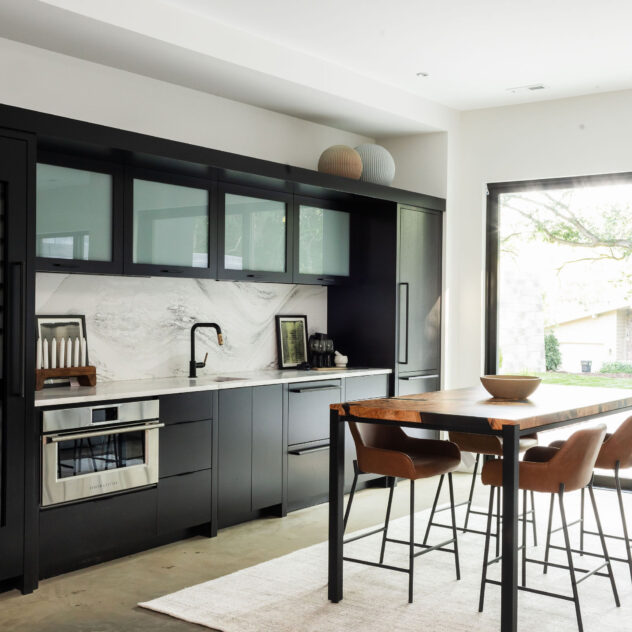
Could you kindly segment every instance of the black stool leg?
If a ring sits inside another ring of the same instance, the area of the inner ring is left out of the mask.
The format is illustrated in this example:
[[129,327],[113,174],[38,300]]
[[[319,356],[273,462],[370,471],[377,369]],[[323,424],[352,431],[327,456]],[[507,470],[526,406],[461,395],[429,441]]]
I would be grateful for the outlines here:
[[344,517],[343,522],[343,534],[346,529],[347,524],[350,513],[351,507],[353,501],[357,483],[359,471],[356,459],[353,463],[354,469],[354,477],[347,506]]
[[423,541],[423,545],[426,545],[434,518],[436,508],[440,495],[441,490],[445,475],[441,475],[439,481],[437,491],[434,499],[432,508]]
[[521,557],[522,565],[522,586],[526,586],[526,575],[527,565],[526,561],[527,543],[527,492],[525,489],[523,492],[523,506],[522,529],[522,559]]
[[477,453],[472,478],[469,495],[464,525],[464,530],[467,529],[473,500],[473,496],[475,488],[476,478],[478,471],[479,464],[480,460],[480,454]]
[[530,492],[532,513],[531,515],[532,519],[533,535],[534,546],[536,547],[538,546],[537,537],[536,513],[535,504],[535,496],[533,491]]
[[386,542],[391,510],[395,481],[395,477],[389,477],[390,488],[389,491],[389,496],[386,515],[382,541],[380,556],[380,564],[382,564],[384,559]]
[[585,520],[585,488],[581,488],[581,498],[580,521],[580,554],[583,558],[584,552],[584,542]]
[[551,498],[549,512],[549,517],[547,531],[547,535],[545,553],[545,563],[543,569],[543,573],[547,575],[548,567],[548,563],[550,551],[550,543],[551,539],[552,523],[554,507],[554,499],[555,495],[551,493]]
[[500,556],[501,531],[501,518],[500,514],[501,510],[501,489],[499,486],[497,489],[497,498],[496,521],[496,557]]
[[492,517],[494,505],[494,499],[495,489],[490,486],[490,493],[488,514],[484,553],[480,593],[479,600],[479,612],[483,612],[488,563],[490,543],[491,533]]
[[457,533],[455,511],[454,495],[452,475],[451,471],[448,475],[451,509],[452,527],[452,531],[454,542],[454,548],[456,571],[456,579],[460,581],[460,568]]
[[414,492],[414,482],[412,479],[410,482],[410,530],[409,553],[409,595],[408,602],[413,603],[413,589],[414,567],[414,516],[415,510],[414,501],[415,497]]
[[559,499],[559,503],[566,550],[572,589],[579,632],[583,632],[583,626],[581,613],[578,595],[576,578],[575,573],[569,535],[564,506],[564,485],[560,483]]
[[623,501],[622,489],[619,471],[620,467],[620,463],[618,461],[615,465],[615,480],[618,499],[625,542],[627,556],[629,569],[632,579],[632,553],[630,549],[630,541],[628,533],[627,523]]
[[605,560],[607,564],[609,577],[611,584],[616,606],[620,608],[620,603],[613,573],[611,563],[607,549],[606,540],[604,536],[596,502],[592,481],[589,485],[589,492],[595,518]]

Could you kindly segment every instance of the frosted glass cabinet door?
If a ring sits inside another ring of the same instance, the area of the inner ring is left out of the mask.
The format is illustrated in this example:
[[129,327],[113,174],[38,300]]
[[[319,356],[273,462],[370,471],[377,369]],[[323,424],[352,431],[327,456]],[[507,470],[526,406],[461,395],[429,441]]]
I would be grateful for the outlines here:
[[295,275],[296,282],[316,282],[329,283],[341,278],[350,277],[350,213],[318,206],[300,205],[298,216],[298,279]]
[[133,264],[167,266],[158,272],[169,273],[169,267],[198,269],[207,271],[209,266],[209,191],[205,189],[134,178],[132,185],[133,189],[133,249],[132,260]]
[[101,262],[111,262],[113,258],[113,178],[111,174],[48,164],[38,163],[36,182],[36,254],[38,258]]
[[220,277],[224,278],[266,281],[288,281],[288,257],[289,209],[290,195],[260,192],[243,187],[227,187],[220,190],[220,228],[223,237],[220,257],[221,261]]

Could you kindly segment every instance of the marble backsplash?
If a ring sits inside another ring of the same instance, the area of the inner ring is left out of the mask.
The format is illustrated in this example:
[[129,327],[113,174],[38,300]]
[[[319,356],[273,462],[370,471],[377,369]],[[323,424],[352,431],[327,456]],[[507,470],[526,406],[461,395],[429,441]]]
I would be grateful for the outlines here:
[[37,273],[36,313],[40,315],[85,314],[90,363],[96,365],[99,381],[168,377],[188,375],[190,348],[190,328],[196,321],[218,322],[224,334],[224,346],[219,347],[214,329],[201,329],[196,332],[196,348],[199,361],[208,350],[209,356],[206,369],[200,369],[198,374],[276,368],[275,314],[306,315],[309,333],[327,330],[327,288],[318,286],[217,281],[201,279],[75,275]]

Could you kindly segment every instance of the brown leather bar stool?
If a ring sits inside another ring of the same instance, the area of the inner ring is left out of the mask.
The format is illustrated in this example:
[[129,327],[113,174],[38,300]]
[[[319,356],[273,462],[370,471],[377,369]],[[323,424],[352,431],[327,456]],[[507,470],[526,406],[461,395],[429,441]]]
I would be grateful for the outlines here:
[[[632,467],[632,417],[628,417],[613,434],[606,435],[595,464],[596,468],[613,471],[623,532],[623,536],[606,534],[605,537],[625,542],[627,558],[610,556],[610,560],[627,563],[632,579],[632,553],[631,548],[632,542],[630,538],[623,500],[620,470]],[[584,554],[584,535],[599,535],[599,533],[585,529],[584,517],[585,497],[584,491],[582,489],[580,527],[580,549]],[[559,448],[564,445],[565,441],[557,441],[550,444],[550,446]],[[547,533],[547,558],[550,545],[550,536],[551,532],[550,527]]]
[[[461,458],[459,448],[454,444],[447,441],[411,438],[400,428],[367,423],[349,422],[350,429],[356,446],[357,459],[354,463],[355,474],[344,518],[345,529],[354,497],[358,475],[362,473],[376,474],[389,477],[389,494],[384,527],[345,540],[345,544],[377,533],[383,532],[379,563],[343,556],[344,560],[407,573],[409,577],[409,603],[413,602],[413,585],[414,559],[419,556],[437,550],[453,553],[455,557],[456,577],[460,580],[460,572],[457,533],[454,509],[454,496],[451,472],[459,466]],[[435,545],[419,544],[414,542],[414,484],[417,480],[441,475],[440,484],[447,473],[449,482],[450,500],[452,508],[452,538]],[[410,535],[407,541],[388,537],[388,532],[395,478],[402,478],[410,480]],[[405,568],[383,564],[386,542],[405,544],[409,546],[409,567]],[[415,547],[423,549],[415,553]],[[449,544],[453,544],[453,548],[447,549]]]
[[[462,432],[449,432],[449,440],[457,445],[461,452],[469,452],[476,454],[476,458],[472,478],[468,500],[456,505],[456,507],[467,505],[466,515],[463,527],[458,528],[465,533],[475,533],[481,535],[488,535],[485,531],[468,528],[469,519],[471,514],[482,515],[488,515],[484,512],[472,509],[472,505],[477,475],[482,455],[484,462],[494,458],[501,459],[503,454],[502,441],[500,437],[492,435],[480,435]],[[537,535],[534,497],[532,492],[531,497],[531,509],[521,519],[527,519],[527,522],[532,523],[534,544],[537,545]],[[519,449],[521,454],[538,444],[537,433],[520,438]],[[435,497],[424,542],[425,544],[431,526],[446,527],[441,523],[434,523],[434,517],[438,499],[441,489],[439,488]],[[499,552],[500,539],[498,535],[500,531],[500,512],[496,512],[496,545],[497,555]],[[500,489],[498,489],[498,504],[500,504]],[[442,511],[446,508],[437,511]]]
[[[522,523],[521,567],[523,578],[517,589],[537,594],[554,597],[574,602],[579,631],[583,632],[583,628],[577,585],[592,575],[609,577],[617,608],[620,603],[592,486],[592,471],[605,435],[605,426],[601,425],[594,428],[580,430],[574,433],[561,448],[535,447],[528,450],[519,465],[519,487],[523,492],[523,512],[526,508],[528,491],[551,494],[552,501],[558,496],[567,560],[567,565],[527,558],[527,544],[526,521]],[[594,570],[581,569],[574,566],[564,503],[564,494],[588,487],[602,547],[604,563]],[[502,485],[502,459],[486,462],[482,471],[482,483],[491,486],[488,519],[488,533],[486,537],[479,603],[479,613],[483,610],[486,584],[501,585],[501,582],[486,578],[488,565],[501,561],[501,556],[489,561],[489,548],[491,523],[494,500],[494,488]],[[527,562],[569,570],[573,596],[527,587],[526,573]],[[585,573],[584,577],[576,580],[576,572]],[[607,573],[599,572],[607,566]]]

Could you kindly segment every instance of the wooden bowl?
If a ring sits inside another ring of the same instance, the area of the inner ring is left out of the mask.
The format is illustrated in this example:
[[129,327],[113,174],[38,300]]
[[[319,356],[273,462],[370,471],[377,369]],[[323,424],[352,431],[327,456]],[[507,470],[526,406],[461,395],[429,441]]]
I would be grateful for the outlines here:
[[482,384],[487,391],[495,398],[513,400],[519,400],[528,398],[537,388],[541,382],[541,378],[535,376],[515,375],[487,375],[480,378]]

